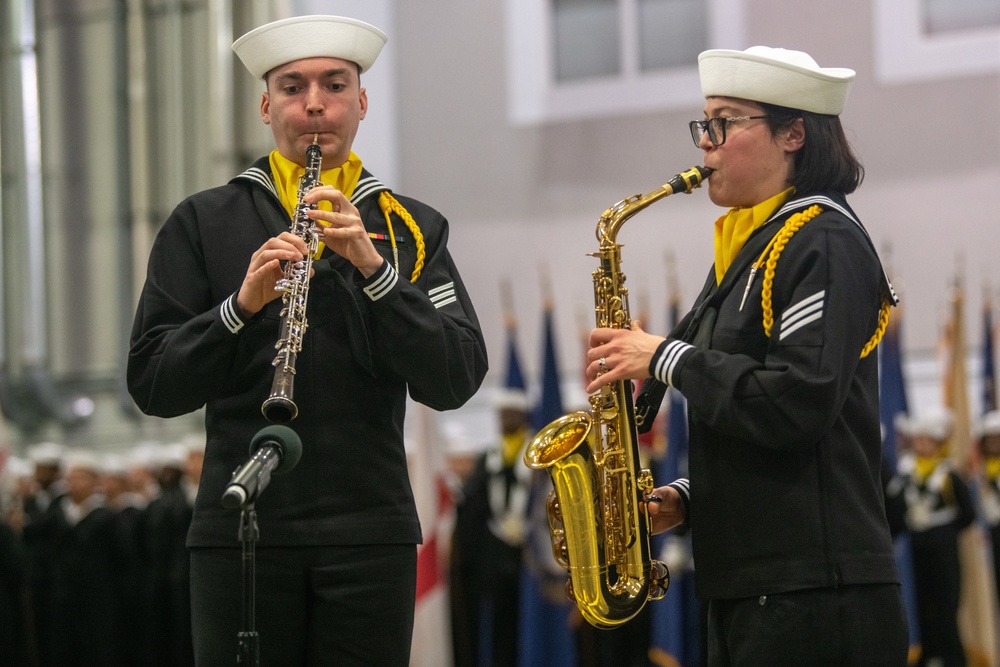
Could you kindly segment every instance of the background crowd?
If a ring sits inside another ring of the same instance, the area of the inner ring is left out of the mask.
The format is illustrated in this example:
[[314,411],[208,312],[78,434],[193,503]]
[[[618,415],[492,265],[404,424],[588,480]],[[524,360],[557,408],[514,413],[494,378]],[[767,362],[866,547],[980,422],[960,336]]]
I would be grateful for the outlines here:
[[187,555],[185,540],[201,469],[203,446],[199,437],[167,445],[143,444],[123,454],[98,455],[88,450],[65,448],[55,443],[38,443],[22,458],[7,458],[4,470],[3,518],[0,530],[0,666],[35,665],[42,667],[156,665],[179,667],[192,664]]

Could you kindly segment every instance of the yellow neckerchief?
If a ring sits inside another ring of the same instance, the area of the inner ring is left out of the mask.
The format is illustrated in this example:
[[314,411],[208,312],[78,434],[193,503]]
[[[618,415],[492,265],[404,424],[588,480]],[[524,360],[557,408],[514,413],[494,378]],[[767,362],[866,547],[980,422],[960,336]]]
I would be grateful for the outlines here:
[[[294,217],[294,212],[298,199],[298,188],[299,180],[305,171],[304,167],[292,162],[275,150],[270,153],[269,162],[281,202],[290,217]],[[321,171],[320,179],[323,184],[333,186],[350,199],[359,180],[362,169],[362,160],[352,151],[347,161],[339,166]],[[326,211],[332,211],[331,203],[324,200],[319,203],[319,209]]]
[[717,284],[721,284],[726,271],[751,234],[766,222],[774,212],[781,206],[794,190],[792,187],[750,208],[734,207],[716,221],[714,237],[715,245],[715,269]]
[[[270,153],[269,162],[281,203],[290,217],[294,219],[296,206],[298,202],[298,187],[300,179],[306,168],[293,162],[275,150]],[[359,180],[362,170],[362,161],[352,150],[346,162],[339,166],[321,171],[320,180],[324,185],[331,185],[350,199]],[[329,201],[321,200],[318,205],[319,209],[328,212],[333,210]],[[322,254],[324,245],[321,241],[315,257]]]
[[984,466],[987,477],[990,480],[994,480],[1000,477],[1000,456],[991,456],[985,458]]
[[502,439],[501,458],[504,466],[510,466],[516,461],[521,450],[526,440],[527,430],[523,428],[511,434],[505,434]]
[[942,454],[928,457],[920,456],[915,457],[915,477],[917,481],[922,482],[928,479],[938,466],[945,458]]

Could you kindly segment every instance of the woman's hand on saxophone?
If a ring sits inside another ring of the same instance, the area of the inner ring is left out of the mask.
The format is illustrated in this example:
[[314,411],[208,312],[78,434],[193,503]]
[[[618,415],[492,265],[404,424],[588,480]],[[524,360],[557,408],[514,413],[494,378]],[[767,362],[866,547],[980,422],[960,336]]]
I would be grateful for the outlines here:
[[250,317],[257,313],[269,302],[280,296],[280,292],[275,290],[275,285],[283,276],[282,261],[300,261],[307,251],[306,243],[300,238],[289,232],[284,232],[278,236],[268,239],[252,256],[243,282],[237,296],[237,304],[245,317]]
[[324,211],[318,208],[309,210],[306,214],[322,227],[322,240],[332,251],[351,262],[365,278],[369,278],[381,267],[384,260],[375,248],[361,218],[359,211],[344,194],[332,186],[324,185],[312,189],[303,198],[303,203],[316,204],[322,200],[330,202],[333,211]]
[[648,368],[654,354],[665,338],[647,333],[641,328],[639,321],[633,321],[630,329],[602,328],[594,329],[590,336],[590,348],[587,355],[588,365],[585,372],[590,381],[586,388],[587,393],[594,393],[603,386],[618,381],[651,377]]
[[659,534],[679,525],[686,520],[684,504],[679,493],[674,487],[666,486],[654,489],[645,505],[651,518],[653,534]]

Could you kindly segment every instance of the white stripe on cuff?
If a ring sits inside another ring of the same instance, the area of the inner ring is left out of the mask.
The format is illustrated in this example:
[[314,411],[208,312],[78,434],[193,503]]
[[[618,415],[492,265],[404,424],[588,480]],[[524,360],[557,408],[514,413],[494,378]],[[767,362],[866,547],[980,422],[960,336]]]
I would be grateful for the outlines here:
[[693,348],[690,344],[677,340],[672,340],[666,347],[662,355],[656,362],[654,369],[654,377],[672,387],[672,376],[673,372],[684,353]]
[[363,288],[363,290],[372,301],[376,301],[388,294],[396,284],[398,280],[398,275],[389,262],[384,262],[385,271],[369,286]]
[[224,301],[221,305],[220,313],[224,324],[231,333],[236,334],[243,328],[245,324],[238,315],[235,304],[236,295],[235,293]]
[[684,478],[680,478],[667,485],[677,490],[680,495],[682,496],[685,501],[689,502],[690,498],[690,483],[688,479]]

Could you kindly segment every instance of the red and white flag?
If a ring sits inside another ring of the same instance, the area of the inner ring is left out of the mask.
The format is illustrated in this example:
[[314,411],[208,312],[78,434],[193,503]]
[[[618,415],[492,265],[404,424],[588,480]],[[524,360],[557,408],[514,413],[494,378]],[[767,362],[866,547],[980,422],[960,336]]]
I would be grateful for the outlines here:
[[453,661],[450,622],[448,575],[449,550],[454,518],[454,508],[447,483],[444,438],[437,424],[436,413],[428,407],[411,402],[407,411],[410,427],[406,444],[410,478],[415,498],[423,536],[423,544],[417,548],[417,583],[415,617],[410,663],[411,667],[451,667]]

